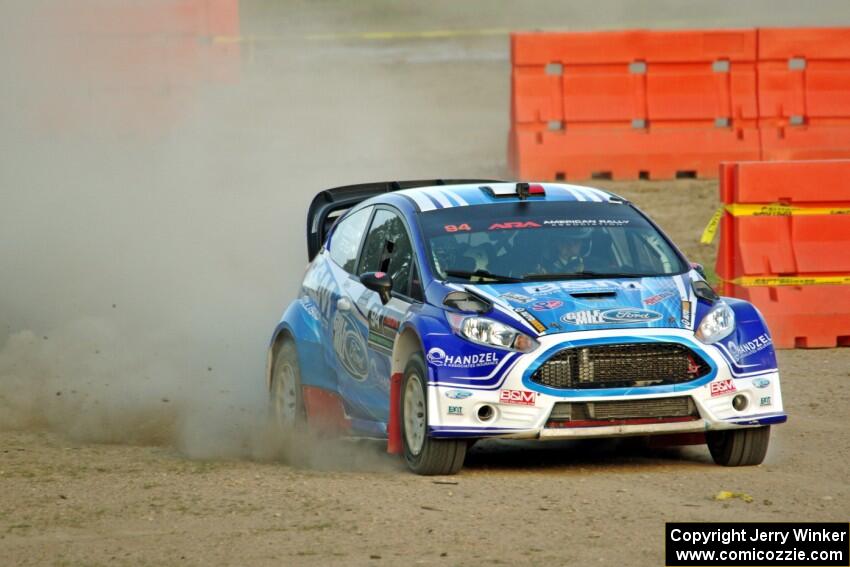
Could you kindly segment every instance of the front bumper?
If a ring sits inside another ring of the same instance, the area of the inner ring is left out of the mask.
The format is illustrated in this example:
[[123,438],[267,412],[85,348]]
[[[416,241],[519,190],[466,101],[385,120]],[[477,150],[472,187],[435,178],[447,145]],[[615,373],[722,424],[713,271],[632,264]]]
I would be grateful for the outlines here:
[[[480,379],[441,377],[439,382],[429,383],[429,434],[433,437],[496,437],[522,439],[584,438],[689,433],[766,425],[785,421],[777,368],[754,368],[744,373],[734,372],[726,354],[721,349],[698,342],[691,331],[672,329],[638,329],[625,332],[621,330],[588,331],[558,334],[540,337],[540,348],[529,354],[515,354]],[[531,382],[528,377],[543,361],[562,348],[614,343],[656,341],[673,342],[685,345],[709,363],[711,371],[701,378],[681,384],[644,387],[570,390],[558,390]],[[577,402],[592,407],[594,402],[651,400],[690,397],[695,411],[686,418],[599,419],[565,422],[552,419],[555,405],[560,402]],[[742,395],[748,403],[739,411],[732,406],[732,399]],[[724,383],[726,388],[718,388],[717,383]]]

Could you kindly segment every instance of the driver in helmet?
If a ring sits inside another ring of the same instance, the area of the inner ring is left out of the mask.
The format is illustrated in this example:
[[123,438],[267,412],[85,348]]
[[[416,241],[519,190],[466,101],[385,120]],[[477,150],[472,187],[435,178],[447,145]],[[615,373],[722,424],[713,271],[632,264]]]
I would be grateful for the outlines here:
[[552,273],[573,273],[585,271],[585,258],[589,252],[591,243],[590,238],[592,230],[589,228],[580,228],[582,229],[572,230],[564,237],[555,242],[554,259],[550,264],[551,267],[549,271]]

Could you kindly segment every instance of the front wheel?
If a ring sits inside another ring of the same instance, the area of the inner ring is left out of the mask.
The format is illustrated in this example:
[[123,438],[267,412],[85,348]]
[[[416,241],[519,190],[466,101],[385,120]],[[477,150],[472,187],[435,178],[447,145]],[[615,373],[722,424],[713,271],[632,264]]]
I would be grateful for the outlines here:
[[762,463],[766,455],[769,443],[770,431],[770,425],[762,427],[730,430],[710,431],[706,432],[706,439],[709,450],[716,464],[727,466],[749,466],[758,465]]
[[422,475],[446,475],[455,474],[462,468],[467,448],[467,441],[454,439],[435,439],[427,436],[428,408],[426,390],[427,370],[421,354],[418,353],[412,356],[406,367],[402,386],[401,409],[402,434],[405,460],[408,466],[414,473]]

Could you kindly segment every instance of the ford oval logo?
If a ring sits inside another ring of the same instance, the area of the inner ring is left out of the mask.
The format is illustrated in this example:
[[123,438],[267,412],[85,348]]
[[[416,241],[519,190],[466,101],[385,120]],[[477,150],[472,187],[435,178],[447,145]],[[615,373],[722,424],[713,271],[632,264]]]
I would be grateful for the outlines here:
[[757,388],[762,389],[768,387],[770,384],[770,380],[765,378],[757,378],[753,380],[753,385]]
[[464,390],[450,390],[444,393],[450,399],[461,400],[472,396],[472,392]]
[[660,313],[653,311],[643,309],[625,308],[623,309],[615,309],[607,310],[602,313],[602,319],[607,322],[616,323],[639,323],[655,321],[663,317]]

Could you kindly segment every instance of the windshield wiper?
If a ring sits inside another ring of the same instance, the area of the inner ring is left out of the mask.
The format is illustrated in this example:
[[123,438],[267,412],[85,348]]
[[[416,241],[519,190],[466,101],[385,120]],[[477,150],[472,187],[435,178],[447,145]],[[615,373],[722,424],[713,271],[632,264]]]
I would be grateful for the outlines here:
[[499,282],[514,283],[523,281],[523,278],[494,274],[486,270],[480,269],[473,271],[466,271],[462,270],[448,269],[445,273],[449,276],[470,279],[473,277],[479,277],[494,280]]
[[651,274],[615,273],[588,271],[578,271],[580,272],[562,273],[535,273],[525,274],[521,280],[528,281],[539,280],[543,281],[550,280],[565,280],[580,279],[603,278],[633,278],[650,277]]

